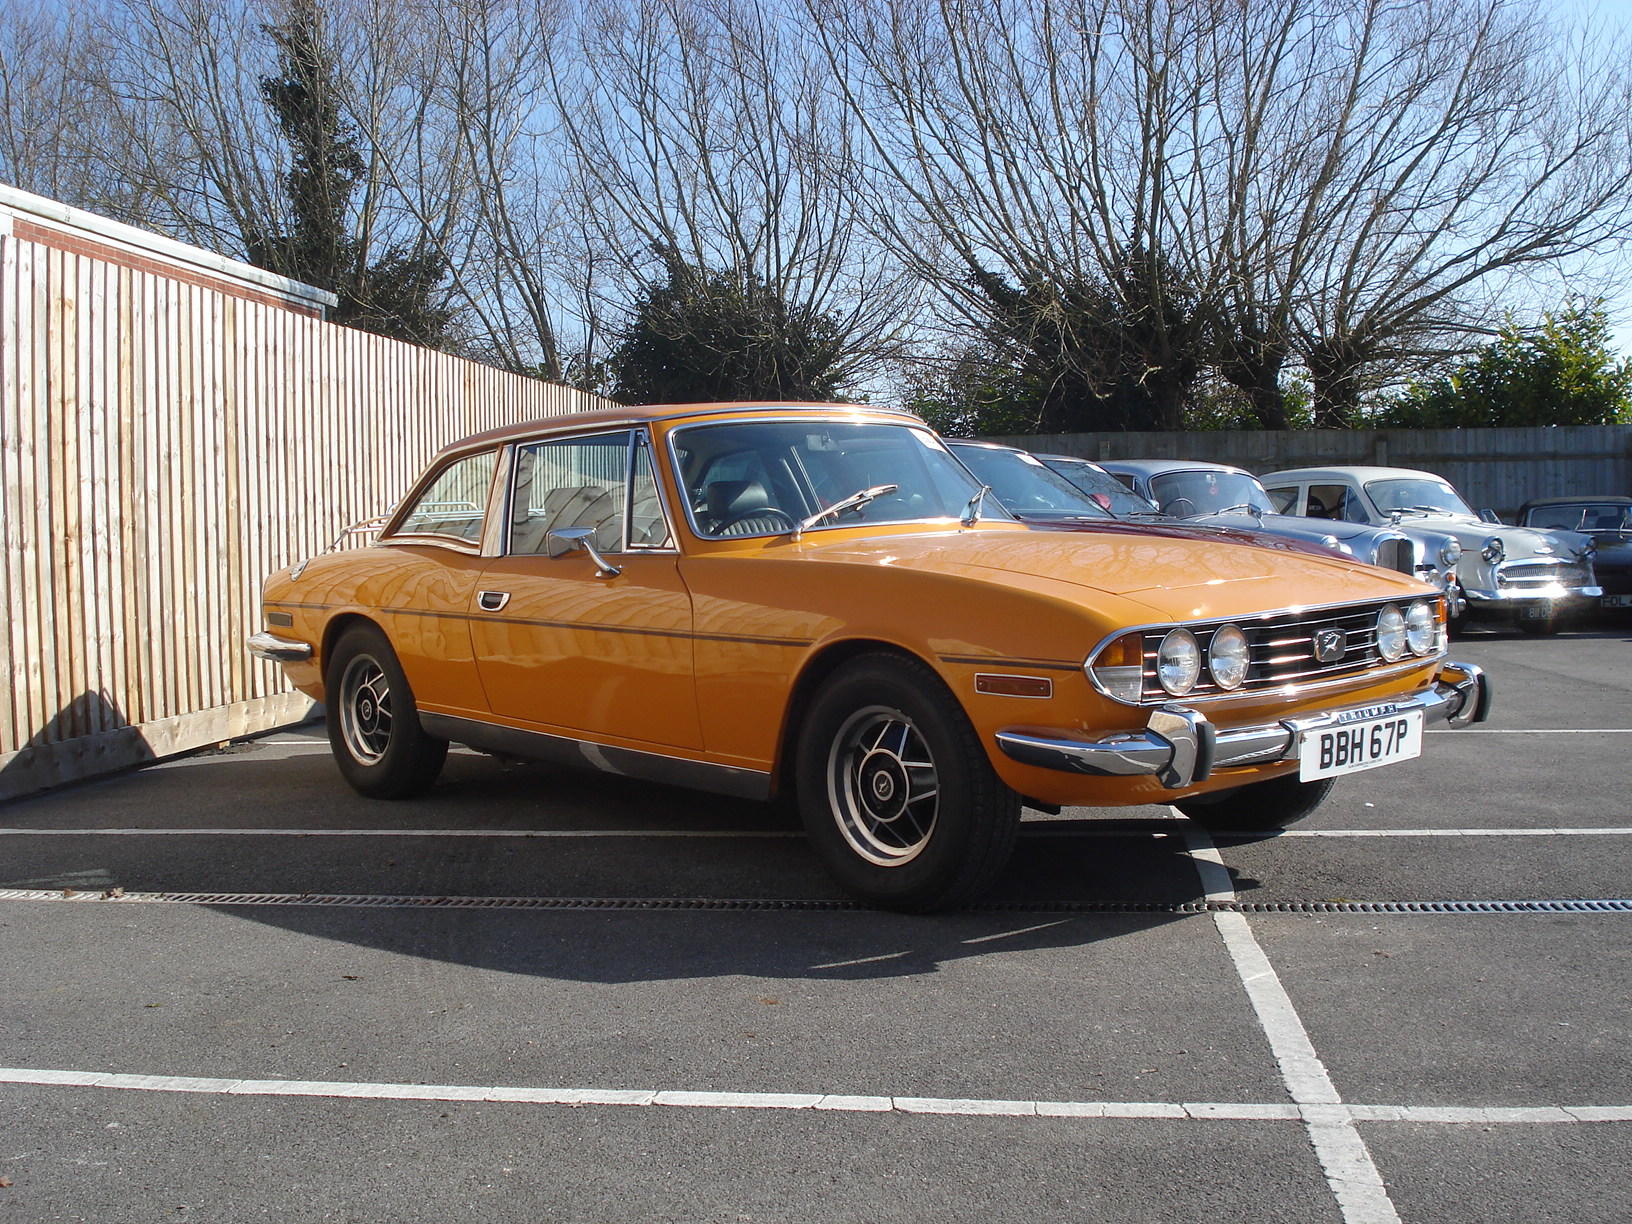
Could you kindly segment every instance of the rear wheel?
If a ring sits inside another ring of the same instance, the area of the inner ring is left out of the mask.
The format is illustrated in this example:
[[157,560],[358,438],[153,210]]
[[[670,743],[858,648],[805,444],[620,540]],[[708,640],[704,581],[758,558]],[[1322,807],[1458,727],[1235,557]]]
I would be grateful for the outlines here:
[[411,689],[392,648],[382,632],[372,625],[359,625],[343,632],[332,650],[326,678],[327,731],[332,751],[343,776],[358,793],[377,798],[404,798],[429,790],[442,769],[449,742],[428,736],[421,727]]
[[1174,806],[1185,815],[1209,830],[1260,832],[1283,828],[1311,814],[1327,797],[1336,779],[1328,778],[1305,782],[1292,775],[1179,801]]
[[885,653],[856,658],[818,690],[802,727],[796,761],[798,801],[807,835],[829,869],[845,888],[866,901],[886,908],[921,911],[950,907],[981,893],[1002,869],[1011,854],[1020,814],[1020,799],[998,777],[959,704],[932,670],[916,661]]

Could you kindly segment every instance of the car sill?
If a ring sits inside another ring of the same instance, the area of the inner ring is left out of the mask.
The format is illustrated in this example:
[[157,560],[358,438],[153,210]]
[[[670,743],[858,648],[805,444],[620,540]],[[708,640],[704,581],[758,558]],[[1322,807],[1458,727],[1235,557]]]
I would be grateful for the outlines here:
[[686,759],[657,753],[600,744],[564,736],[485,723],[481,721],[421,710],[418,717],[427,734],[491,752],[564,765],[586,767],[622,776],[753,800],[768,800],[771,790],[771,775],[767,772]]

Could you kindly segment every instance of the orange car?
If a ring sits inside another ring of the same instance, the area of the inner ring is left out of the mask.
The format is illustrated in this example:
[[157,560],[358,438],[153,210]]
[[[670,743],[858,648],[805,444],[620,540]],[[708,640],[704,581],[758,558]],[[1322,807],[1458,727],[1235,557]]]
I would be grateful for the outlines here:
[[1426,584],[1363,564],[1136,530],[1060,533],[1014,522],[917,417],[865,406],[726,404],[622,409],[554,418],[470,437],[441,451],[368,548],[325,554],[269,578],[254,653],[281,662],[298,689],[326,703],[329,737],[342,774],[362,794],[395,798],[425,791],[437,777],[449,742],[757,798],[792,794],[816,849],[846,888],[879,906],[942,908],[978,894],[1006,862],[1023,806],[1174,804],[1197,821],[1226,828],[1275,828],[1309,813],[1339,776],[1419,755],[1426,721],[1481,721],[1489,690],[1477,667],[1445,662],[1444,605]]

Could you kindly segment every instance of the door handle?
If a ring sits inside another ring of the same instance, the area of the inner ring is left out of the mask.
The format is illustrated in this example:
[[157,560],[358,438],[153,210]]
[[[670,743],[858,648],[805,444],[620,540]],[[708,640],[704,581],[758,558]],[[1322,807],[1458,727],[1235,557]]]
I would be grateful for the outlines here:
[[502,610],[508,602],[510,597],[510,592],[490,591],[478,591],[478,605],[483,611],[496,612]]

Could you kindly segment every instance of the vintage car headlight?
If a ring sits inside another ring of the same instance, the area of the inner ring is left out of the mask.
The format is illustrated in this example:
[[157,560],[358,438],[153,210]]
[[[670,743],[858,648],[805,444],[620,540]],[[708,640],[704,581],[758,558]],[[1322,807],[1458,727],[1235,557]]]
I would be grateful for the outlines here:
[[1157,672],[1159,682],[1168,693],[1179,696],[1189,693],[1194,687],[1200,675],[1202,656],[1198,641],[1188,629],[1176,628],[1168,633],[1158,649]]
[[1391,604],[1384,607],[1378,615],[1376,637],[1379,652],[1384,661],[1393,662],[1403,657],[1407,649],[1406,617],[1397,606]]
[[1348,553],[1351,551],[1335,536],[1328,534],[1321,537],[1319,542],[1324,546],[1335,551],[1342,553]]
[[1233,690],[1239,687],[1245,681],[1250,661],[1249,643],[1243,631],[1234,624],[1225,624],[1213,633],[1207,652],[1208,667],[1213,679],[1221,688]]
[[1419,600],[1409,605],[1405,615],[1405,633],[1407,644],[1412,653],[1421,656],[1432,653],[1437,641],[1437,622],[1433,611],[1427,601]]
[[1453,537],[1445,540],[1440,547],[1438,555],[1441,567],[1448,570],[1456,565],[1463,553],[1463,548],[1459,540]]
[[1481,550],[1481,556],[1489,563],[1494,565],[1502,561],[1505,555],[1505,546],[1501,537],[1493,536],[1486,540]]
[[1134,632],[1122,636],[1109,644],[1088,662],[1088,668],[1092,677],[1106,693],[1115,699],[1135,704],[1142,699],[1144,662],[1142,633]]

